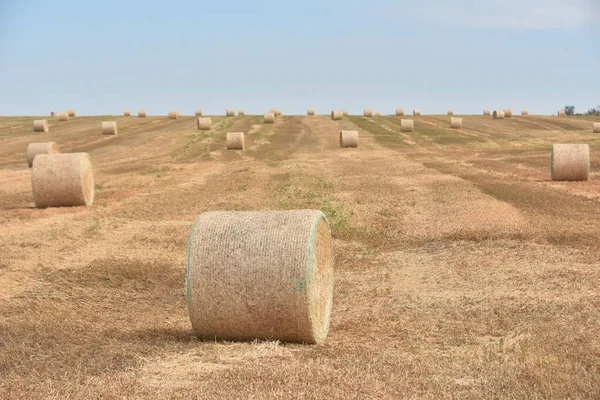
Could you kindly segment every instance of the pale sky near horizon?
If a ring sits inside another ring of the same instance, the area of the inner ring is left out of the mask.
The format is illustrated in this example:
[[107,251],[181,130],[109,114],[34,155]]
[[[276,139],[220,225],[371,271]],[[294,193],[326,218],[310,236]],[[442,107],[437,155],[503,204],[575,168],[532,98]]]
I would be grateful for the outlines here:
[[338,108],[360,114],[365,107],[391,114],[396,107],[419,108],[425,113],[444,113],[450,107],[460,114],[480,114],[483,108],[527,108],[532,113],[550,114],[567,104],[574,104],[578,113],[600,105],[600,0],[407,0],[306,0],[299,2],[268,0],[230,0],[225,2],[185,1],[154,1],[0,0],[0,115],[46,115],[52,110],[75,108],[79,114],[121,114],[124,109],[146,109],[149,114],[165,114],[174,108],[187,115],[200,107],[208,114],[222,114],[228,106],[256,115],[276,106],[286,113],[304,113],[309,106],[324,114]]

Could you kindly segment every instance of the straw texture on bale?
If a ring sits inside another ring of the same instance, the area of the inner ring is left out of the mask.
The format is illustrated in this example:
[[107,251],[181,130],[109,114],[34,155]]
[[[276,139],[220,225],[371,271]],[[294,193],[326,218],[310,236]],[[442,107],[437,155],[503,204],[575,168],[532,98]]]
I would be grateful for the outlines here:
[[289,211],[258,211],[208,212],[201,214],[195,223],[189,239],[186,277],[188,306],[193,331],[199,338],[209,340],[278,340],[284,342],[315,344],[325,342],[328,333],[333,303],[334,270],[333,251],[330,229],[326,218],[320,210],[293,210]]
[[244,133],[242,132],[227,132],[226,137],[226,143],[227,149],[232,150],[244,150],[245,148],[245,142]]
[[331,112],[331,119],[334,120],[341,120],[343,117],[343,111],[337,110],[335,110]]
[[363,113],[364,117],[372,117],[373,115],[373,113],[371,109],[365,109]]
[[524,116],[528,116],[529,114],[528,110],[525,110],[525,109],[521,111],[521,115]]
[[421,111],[418,109],[414,109],[413,111],[413,115],[415,116],[419,116],[421,115]]
[[513,116],[512,111],[511,109],[504,109],[504,114],[505,118],[511,118]]
[[274,123],[275,117],[274,113],[272,112],[266,112],[264,115],[264,123]]
[[171,119],[178,120],[179,118],[179,112],[177,111],[170,111],[168,114],[168,118]]
[[458,129],[462,128],[463,124],[463,119],[461,118],[451,117],[450,127],[454,129]]
[[243,116],[245,115],[245,111],[243,110],[239,110],[238,113],[239,116]]
[[42,154],[36,155],[33,161],[32,176],[32,185],[34,201],[37,207],[41,208],[50,207],[92,205],[94,198],[94,180],[91,159],[87,153],[71,153],[69,154]]
[[401,121],[401,132],[412,132],[414,129],[414,122],[413,120],[403,119]]
[[29,143],[27,150],[27,158],[28,166],[31,168],[33,164],[33,161],[36,156],[40,154],[54,154],[59,152],[58,145],[54,142],[46,142],[42,143]]
[[145,118],[147,115],[145,110],[138,110],[138,117],[141,118]]
[[340,133],[339,137],[340,147],[345,148],[350,148],[348,147],[356,148],[358,145],[358,131],[354,130],[341,130]]
[[496,119],[504,119],[505,117],[504,111],[500,110],[494,110],[493,114],[493,118]]
[[235,110],[233,109],[227,109],[226,112],[226,116],[229,117],[234,117],[235,115]]
[[566,116],[566,111],[563,109],[559,110],[558,109],[557,115],[560,116]]
[[593,123],[593,133],[600,133],[600,123]]
[[447,111],[447,115],[449,116],[453,116],[454,115],[454,111],[452,109],[448,109]]
[[590,164],[589,144],[553,144],[551,150],[551,177],[553,181],[587,181],[589,176]]
[[202,110],[200,109],[196,109],[195,112],[195,116],[198,117],[202,116]]
[[307,111],[307,115],[312,116],[316,115],[315,114],[315,110],[313,109],[308,109]]
[[103,121],[102,124],[102,134],[105,135],[117,135],[117,123],[114,121]]
[[36,132],[48,132],[49,130],[49,128],[47,120],[35,120],[33,123],[33,131]]
[[61,112],[59,115],[59,121],[69,121],[69,117],[68,112]]
[[131,110],[127,109],[125,110],[124,111],[124,116],[126,117],[130,117],[131,115]]
[[397,108],[396,111],[396,116],[404,116],[405,114],[405,112],[403,108]]
[[491,115],[491,111],[489,109],[485,109],[483,112],[484,117],[485,116],[489,116]]
[[211,128],[211,118],[209,117],[201,117],[197,119],[197,126],[198,130],[210,130]]
[[68,109],[68,113],[69,117],[75,117],[76,115],[76,111],[74,109],[70,109],[69,111]]

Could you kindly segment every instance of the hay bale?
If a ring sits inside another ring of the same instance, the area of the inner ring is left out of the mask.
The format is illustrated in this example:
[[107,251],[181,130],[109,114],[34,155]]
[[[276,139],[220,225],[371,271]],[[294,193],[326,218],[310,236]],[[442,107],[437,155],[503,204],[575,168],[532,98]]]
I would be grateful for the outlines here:
[[402,119],[400,129],[401,127],[401,132],[413,132],[414,128],[414,120]]
[[226,143],[227,149],[232,150],[245,150],[245,142],[244,133],[242,132],[227,132],[226,137]]
[[272,112],[267,112],[265,113],[264,114],[264,123],[274,123],[275,117],[274,113]]
[[373,117],[373,113],[371,109],[365,109],[363,113],[364,117]]
[[124,109],[124,114],[122,114],[126,117],[130,117],[131,115],[131,110],[127,109],[125,111]]
[[524,116],[528,116],[529,114],[528,110],[524,109],[521,111],[521,115]]
[[75,117],[76,115],[76,111],[74,109],[70,109],[69,111],[68,109],[68,113],[69,117]]
[[600,133],[600,123],[593,123],[593,125],[592,129],[593,133]]
[[49,128],[47,120],[43,119],[45,120],[34,120],[33,123],[33,131],[36,132],[48,132],[49,130]]
[[380,113],[382,112],[377,111],[376,113],[375,111],[375,116],[379,116],[378,117],[383,115]]
[[141,109],[139,110],[138,111],[138,118],[143,118],[147,117],[146,111]]
[[102,134],[105,135],[117,135],[117,123],[114,121],[103,121],[102,124]]
[[278,340],[284,342],[316,344],[324,342],[327,336],[333,303],[334,266],[331,234],[327,220],[321,211],[314,210],[294,210],[290,211],[246,211],[208,212],[201,214],[194,224],[189,240],[186,277],[188,306],[193,331],[199,338],[209,340]]
[[449,116],[453,116],[454,115],[454,111],[452,109],[448,109],[447,111],[447,115]]
[[557,115],[560,116],[566,116],[566,111],[564,109],[560,109],[559,111],[558,109]]
[[239,110],[238,113],[239,116],[243,116],[245,115],[245,111],[243,110]]
[[201,117],[197,119],[197,126],[198,130],[210,130],[211,128],[211,118],[209,117]]
[[348,111],[345,110],[341,113],[343,113],[343,117],[347,117],[349,115]]
[[234,117],[235,115],[235,110],[233,109],[227,109],[226,112],[226,116],[229,117]]
[[496,119],[504,119],[505,117],[504,111],[502,110],[494,110],[493,114],[493,118]]
[[358,145],[358,131],[354,130],[341,130],[339,136],[340,147],[345,148],[350,148],[348,147],[356,148]]
[[179,118],[179,112],[175,110],[176,111],[170,111],[168,114],[168,118],[171,119],[178,120]]
[[396,111],[396,116],[404,116],[405,114],[405,112],[403,108],[397,108]]
[[92,204],[94,199],[94,179],[91,159],[87,153],[72,153],[68,154],[39,154],[34,157],[32,169],[32,185],[34,202],[38,208],[66,206],[87,206]]
[[58,145],[54,142],[45,142],[41,143],[29,143],[27,150],[27,159],[28,165],[31,169],[35,157],[40,154],[54,154],[59,152]]
[[504,109],[504,114],[505,118],[511,118],[513,116],[512,111],[511,109]]
[[337,110],[331,112],[331,119],[335,121],[336,120],[341,120],[343,117],[343,111]]
[[195,116],[197,117],[201,117],[202,115],[202,110],[200,109],[196,109],[195,112]]
[[315,110],[313,109],[308,109],[307,111],[307,115],[312,116],[316,115],[315,114]]
[[452,117],[450,123],[450,127],[454,129],[459,129],[463,127],[463,119],[461,118]]
[[483,112],[484,117],[485,116],[489,116],[491,115],[491,111],[489,109],[485,109]]
[[59,115],[59,121],[69,121],[69,117],[68,112],[64,111],[66,112],[61,112]]
[[421,114],[421,110],[417,109],[414,109],[413,111],[413,115],[416,116],[420,116]]
[[276,117],[281,116],[282,116],[282,110],[278,109],[275,110],[275,115]]
[[554,181],[587,181],[589,176],[590,165],[589,144],[553,144],[551,148],[551,179]]

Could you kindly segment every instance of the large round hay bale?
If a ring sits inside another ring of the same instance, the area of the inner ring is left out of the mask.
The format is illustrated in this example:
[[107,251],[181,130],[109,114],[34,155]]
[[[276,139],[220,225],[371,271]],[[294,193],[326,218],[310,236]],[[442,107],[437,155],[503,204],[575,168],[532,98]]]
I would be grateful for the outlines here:
[[365,109],[363,113],[364,117],[373,117],[373,111],[370,109]]
[[396,111],[396,116],[404,116],[405,114],[405,112],[403,108],[397,108]]
[[76,110],[72,109],[68,110],[68,113],[69,117],[75,117],[76,115]]
[[414,122],[413,120],[403,119],[401,121],[401,127],[400,125],[401,132],[413,132],[414,128]]
[[211,118],[209,117],[201,117],[197,119],[197,126],[198,130],[210,130],[211,128]]
[[66,111],[59,113],[59,121],[69,121],[69,115],[67,111]]
[[344,110],[342,111],[343,117],[347,117],[349,115],[348,111]]
[[592,126],[593,133],[600,133],[600,123],[593,123],[593,128]]
[[558,109],[557,115],[560,116],[566,116],[566,111],[564,109],[560,109],[559,111]]
[[267,112],[265,113],[264,114],[264,123],[274,123],[275,117],[274,113],[272,112]]
[[491,111],[489,109],[485,109],[483,112],[484,117],[485,116],[489,116],[491,115]]
[[590,165],[589,144],[553,144],[551,148],[551,178],[555,181],[587,181],[589,176]]
[[316,115],[315,114],[315,110],[313,109],[308,109],[307,111],[307,115],[312,116]]
[[36,132],[48,132],[49,130],[49,128],[47,120],[43,119],[45,120],[34,120],[33,123],[33,131]]
[[337,110],[335,110],[331,112],[331,119],[334,120],[341,120],[343,117],[343,111]]
[[504,114],[505,118],[511,118],[513,114],[512,115],[512,110],[507,108],[508,109],[504,109]]
[[126,117],[130,117],[131,115],[131,110],[127,109],[125,111],[124,109],[124,114],[122,114]]
[[413,115],[416,116],[420,116],[421,114],[421,110],[417,109],[414,109],[413,111]]
[[245,148],[245,142],[244,133],[242,132],[227,132],[226,137],[226,143],[227,149],[232,150],[244,150]]
[[91,159],[87,153],[72,153],[68,154],[39,154],[34,157],[32,171],[32,185],[34,201],[37,207],[41,208],[48,207],[92,205],[94,198],[94,179]]
[[451,118],[450,127],[454,129],[458,129],[462,128],[463,124],[463,119],[461,118],[453,117]]
[[40,154],[54,154],[59,152],[58,145],[54,142],[45,142],[41,143],[29,143],[27,150],[27,158],[28,166],[31,168],[33,164],[33,161],[36,156]]
[[201,214],[194,224],[189,240],[186,277],[188,306],[193,331],[198,338],[209,340],[278,340],[284,342],[316,344],[324,342],[328,333],[333,303],[334,267],[332,242],[328,222],[321,211],[311,210],[295,210],[291,211],[248,211],[208,212]]
[[200,117],[204,114],[202,114],[202,110],[200,109],[196,109],[195,111],[195,115],[196,117]]
[[528,110],[524,109],[521,111],[521,115],[524,116],[528,116],[529,114]]
[[238,113],[239,116],[243,116],[245,115],[245,111],[243,110],[239,110]]
[[447,115],[449,116],[453,116],[454,115],[454,111],[452,109],[448,109],[447,111]]
[[138,109],[138,118],[143,118],[147,117],[147,114],[145,110],[140,109],[139,111]]
[[496,119],[504,119],[505,117],[504,111],[502,110],[494,110],[493,114],[493,118]]
[[102,121],[102,134],[105,135],[117,135],[117,123],[114,121]]
[[350,148],[348,147],[356,148],[358,145],[358,131],[354,130],[341,130],[339,136],[340,147],[345,148]]
[[179,112],[175,110],[174,111],[170,111],[168,114],[168,118],[171,119],[178,120],[179,118]]
[[226,112],[226,116],[229,117],[234,117],[235,115],[235,110],[233,109],[227,109]]

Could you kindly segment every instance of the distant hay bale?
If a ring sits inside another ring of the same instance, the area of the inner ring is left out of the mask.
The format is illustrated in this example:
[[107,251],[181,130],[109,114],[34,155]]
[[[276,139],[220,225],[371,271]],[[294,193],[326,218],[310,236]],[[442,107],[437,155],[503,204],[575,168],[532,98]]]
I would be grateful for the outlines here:
[[245,115],[245,111],[243,110],[239,110],[238,113],[239,116],[243,116]]
[[448,109],[447,111],[447,115],[449,116],[453,116],[454,115],[454,111],[452,109]]
[[484,117],[485,116],[489,116],[491,115],[491,111],[489,109],[485,109],[483,112]]
[[41,143],[29,143],[27,150],[27,159],[28,165],[31,169],[35,157],[40,154],[54,154],[59,152],[58,145],[54,142],[45,142]]
[[587,181],[589,176],[590,164],[589,144],[553,144],[551,148],[551,179],[554,181]]
[[275,116],[282,116],[282,110],[278,109],[276,109],[275,112]]
[[400,129],[401,127],[401,132],[413,132],[414,128],[414,120],[402,119]]
[[333,245],[327,219],[320,210],[293,210],[289,211],[214,211],[201,214],[194,224],[189,240],[186,277],[187,287],[187,300],[193,333],[202,340],[276,340],[284,342],[315,344],[324,342],[328,334],[333,302],[334,272]]
[[496,119],[503,119],[505,118],[505,114],[503,110],[494,110],[493,114],[493,118]]
[[420,116],[421,114],[421,110],[417,109],[414,109],[413,111],[413,115],[416,116]]
[[226,112],[226,116],[229,117],[234,117],[235,115],[235,110],[233,109],[227,109]]
[[315,110],[313,109],[308,109],[307,111],[307,115],[312,116],[316,115],[315,114]]
[[125,111],[124,109],[124,114],[122,114],[126,117],[130,117],[131,115],[131,110],[127,109]]
[[244,133],[242,132],[227,132],[226,137],[226,143],[227,149],[232,150],[245,150],[245,142]]
[[64,111],[66,112],[61,112],[59,115],[59,121],[69,121],[69,117],[68,112]]
[[66,206],[87,206],[92,204],[94,199],[94,179],[91,159],[87,153],[72,153],[68,154],[39,154],[34,157],[32,169],[32,185],[34,202],[38,208]]
[[363,113],[364,117],[373,117],[373,111],[370,109],[365,109]]
[[593,133],[600,133],[600,123],[593,123]]
[[461,118],[451,117],[450,127],[454,129],[459,129],[463,127],[463,119]]
[[337,110],[335,110],[331,112],[331,119],[334,120],[341,120],[343,117],[343,111]]
[[512,111],[511,109],[504,109],[504,114],[505,118],[511,118],[513,116]]
[[376,113],[375,111],[375,116],[382,116],[381,112],[377,111]]
[[141,109],[139,110],[138,111],[138,118],[143,118],[147,117],[146,111]]
[[171,119],[178,120],[179,118],[179,112],[177,111],[170,111],[168,114],[168,118]]
[[48,132],[49,130],[49,128],[47,120],[43,119],[45,120],[34,120],[33,123],[33,131],[36,132]]
[[68,110],[68,113],[69,117],[75,117],[76,115],[76,110],[72,109]]
[[195,115],[196,117],[200,117],[204,114],[202,114],[202,110],[200,109],[196,109],[195,111]]
[[117,129],[117,123],[114,121],[103,121],[102,124],[102,134],[105,135],[116,135],[118,134]]
[[339,136],[340,147],[345,148],[356,148],[358,145],[358,131],[354,130],[341,130]]
[[275,117],[274,113],[272,112],[267,112],[265,113],[264,114],[264,123],[274,123]]
[[529,114],[528,110],[524,109],[521,111],[521,115],[524,116],[528,116]]
[[566,111],[564,109],[560,109],[559,111],[558,109],[557,115],[560,116],[566,116]]
[[54,111],[51,111],[50,116],[52,117],[54,117],[58,114]]
[[405,114],[405,112],[403,108],[397,108],[396,111],[396,116],[404,116]]
[[210,130],[211,128],[211,118],[209,117],[201,117],[197,119],[197,126],[198,130]]
[[343,117],[347,117],[349,115],[348,111],[344,110],[343,110],[342,114],[343,112]]

